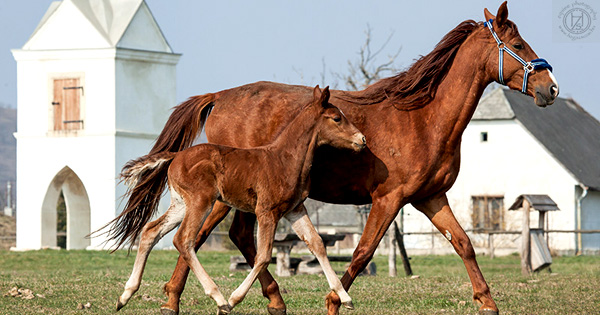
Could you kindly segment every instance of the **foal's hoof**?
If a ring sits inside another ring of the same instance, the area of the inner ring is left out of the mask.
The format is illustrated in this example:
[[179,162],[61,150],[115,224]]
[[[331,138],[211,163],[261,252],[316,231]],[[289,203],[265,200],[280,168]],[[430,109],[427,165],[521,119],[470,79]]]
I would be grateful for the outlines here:
[[218,307],[218,311],[217,315],[227,315],[231,313],[232,307],[231,306],[227,304],[228,305],[223,305]]
[[355,309],[353,305],[352,301],[350,301],[346,302],[342,303],[342,304],[346,309],[353,310]]
[[268,313],[271,315],[287,315],[286,309],[278,309],[270,307],[268,307]]
[[165,307],[161,307],[161,315],[178,315],[178,312],[174,310]]
[[125,306],[120,300],[120,298],[118,298],[116,305],[116,311],[118,311]]
[[494,310],[488,309],[481,309],[483,310],[479,310],[478,314],[481,315],[499,315],[499,312]]

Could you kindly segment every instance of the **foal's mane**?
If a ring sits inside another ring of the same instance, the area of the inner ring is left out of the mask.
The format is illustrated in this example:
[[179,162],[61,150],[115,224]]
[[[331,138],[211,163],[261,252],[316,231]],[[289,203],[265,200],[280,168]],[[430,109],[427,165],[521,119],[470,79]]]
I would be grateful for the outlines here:
[[468,20],[461,23],[447,34],[442,39],[429,54],[420,57],[409,69],[394,76],[382,79],[369,86],[365,90],[358,92],[344,92],[337,97],[356,104],[367,105],[383,102],[387,97],[398,110],[408,111],[423,107],[432,101],[440,84],[448,73],[456,53],[462,44],[475,28],[483,24],[472,20]]

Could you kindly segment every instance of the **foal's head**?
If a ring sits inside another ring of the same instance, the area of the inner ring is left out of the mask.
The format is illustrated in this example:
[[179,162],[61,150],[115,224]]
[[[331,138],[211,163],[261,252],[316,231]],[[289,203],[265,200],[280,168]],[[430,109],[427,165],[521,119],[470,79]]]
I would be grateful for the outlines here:
[[349,122],[341,110],[329,103],[330,92],[328,86],[321,91],[318,85],[314,88],[313,95],[313,100],[311,106],[315,106],[321,111],[321,115],[317,119],[316,125],[318,138],[317,141],[318,145],[326,144],[338,148],[351,149],[355,151],[360,151],[366,147],[366,138],[353,124]]
[[[482,33],[487,42],[489,54],[486,66],[495,80],[515,90],[520,90],[524,93],[535,98],[535,103],[539,106],[544,107],[553,103],[559,92],[558,84],[551,72],[551,67],[544,59],[540,59],[530,46],[520,35],[515,24],[508,19],[508,9],[505,1],[499,8],[495,16],[486,9],[484,11],[486,22]],[[503,48],[503,60],[499,61],[499,49]],[[491,28],[497,35],[497,39],[493,38]],[[509,54],[514,53],[516,57]]]

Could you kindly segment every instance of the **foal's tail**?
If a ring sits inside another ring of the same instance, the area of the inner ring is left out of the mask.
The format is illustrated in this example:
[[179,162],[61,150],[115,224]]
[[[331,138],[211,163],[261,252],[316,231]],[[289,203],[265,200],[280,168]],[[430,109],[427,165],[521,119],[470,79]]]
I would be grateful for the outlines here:
[[124,167],[121,173],[121,178],[129,187],[124,197],[128,197],[127,203],[123,212],[101,229],[110,226],[107,232],[107,241],[114,240],[116,244],[113,251],[119,248],[128,242],[132,246],[144,227],[156,212],[166,181],[168,169],[176,153],[174,152],[163,152],[151,155],[148,155],[129,161]]
[[191,146],[202,129],[215,100],[215,94],[206,94],[192,97],[175,107],[149,154],[140,158],[128,162],[122,169],[121,178],[129,187],[124,197],[128,198],[126,206],[122,213],[98,231],[110,226],[107,239],[116,241],[115,251],[128,242],[131,247],[145,225],[156,212],[160,199],[167,183],[167,174],[168,168],[176,152],[181,151]]

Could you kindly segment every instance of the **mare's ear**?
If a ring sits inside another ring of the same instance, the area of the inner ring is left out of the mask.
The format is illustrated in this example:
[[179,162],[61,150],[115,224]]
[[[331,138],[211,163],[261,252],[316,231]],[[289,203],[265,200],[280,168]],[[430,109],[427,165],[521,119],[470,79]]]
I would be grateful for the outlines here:
[[323,107],[328,107],[330,95],[329,86],[326,86],[322,91],[320,99],[320,102]]
[[500,5],[500,6],[496,15],[496,16],[492,15],[488,9],[484,9],[484,15],[487,22],[491,19],[495,20],[494,21],[494,26],[499,29],[500,28],[504,25],[508,18],[507,0]]
[[500,28],[505,24],[508,19],[508,12],[507,5],[507,1],[504,1],[500,6],[496,15],[496,19],[495,21],[498,27]]

